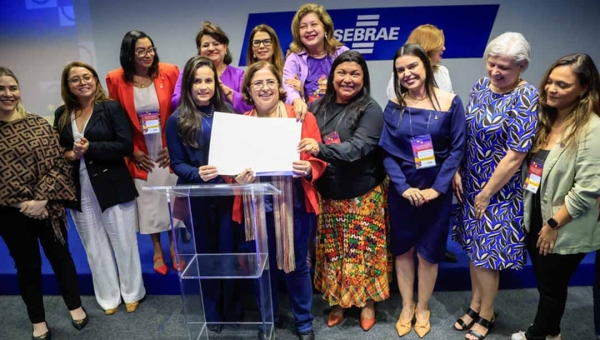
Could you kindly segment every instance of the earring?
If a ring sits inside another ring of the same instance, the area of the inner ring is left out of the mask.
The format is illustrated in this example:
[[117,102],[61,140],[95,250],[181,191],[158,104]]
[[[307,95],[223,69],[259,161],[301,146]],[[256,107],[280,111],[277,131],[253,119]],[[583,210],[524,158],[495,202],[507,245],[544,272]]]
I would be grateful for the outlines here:
[[328,35],[326,34],[325,33],[324,37],[327,41],[328,38]]
[[253,58],[256,59],[257,59],[256,55],[254,54],[253,53]]

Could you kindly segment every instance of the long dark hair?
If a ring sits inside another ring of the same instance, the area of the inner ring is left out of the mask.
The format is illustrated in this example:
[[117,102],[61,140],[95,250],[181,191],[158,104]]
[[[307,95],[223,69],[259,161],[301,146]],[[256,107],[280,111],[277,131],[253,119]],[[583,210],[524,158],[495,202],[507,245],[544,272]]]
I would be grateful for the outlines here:
[[[146,38],[150,40],[152,47],[155,47],[152,39],[143,31],[131,30],[125,34],[121,44],[120,55],[120,64],[124,71],[124,78],[126,82],[133,82],[133,78],[135,73],[135,69],[134,65],[135,61],[135,47],[136,43],[139,39]],[[148,71],[148,76],[153,78],[158,76],[158,68],[159,58],[157,53],[155,51],[153,62]]]
[[566,125],[563,131],[568,132],[562,142],[572,148],[576,148],[579,137],[581,133],[586,127],[593,113],[600,116],[600,77],[598,69],[589,55],[580,53],[566,55],[553,63],[543,76],[539,89],[539,118],[538,127],[531,152],[534,153],[539,151],[543,147],[555,121],[558,113],[556,108],[547,105],[547,95],[546,84],[551,73],[556,67],[563,66],[569,66],[575,75],[581,87],[587,87],[587,91],[580,96],[577,103],[565,121]]
[[344,52],[337,57],[333,63],[328,77],[326,93],[318,102],[314,113],[315,115],[322,114],[325,112],[330,112],[334,110],[337,96],[333,85],[336,68],[341,64],[347,62],[355,62],[360,65],[363,75],[363,87],[350,101],[346,109],[346,110],[354,115],[349,118],[349,126],[352,130],[362,114],[371,101],[370,92],[370,77],[368,68],[364,57],[357,51],[350,50]]
[[[284,59],[279,39],[276,33],[273,28],[265,24],[260,24],[255,27],[252,31],[249,38],[246,52],[247,56],[247,65],[249,66],[254,63],[258,61],[254,55],[253,50],[253,44],[254,36],[259,32],[264,32],[268,34],[271,40],[271,46],[273,49],[273,53],[272,58],[270,62],[278,69],[280,74],[282,74],[284,65]],[[277,79],[281,79],[280,75]]]
[[395,63],[398,58],[405,55],[410,55],[418,57],[424,65],[426,72],[425,87],[426,93],[433,107],[438,110],[442,110],[434,90],[437,85],[434,78],[433,70],[430,59],[424,49],[418,44],[406,44],[398,49],[393,60],[394,90],[399,103],[402,108],[401,114],[402,116],[403,109],[407,106],[403,96],[409,90],[400,84],[397,70],[396,69]]
[[[230,112],[230,110],[223,101],[218,74],[213,62],[207,57],[197,55],[189,59],[184,67],[183,74],[181,92],[181,99],[178,105],[177,110],[179,114],[177,125],[178,134],[184,145],[187,145],[196,148],[202,147],[197,140],[198,133],[202,128],[202,122],[201,115],[208,115],[215,111],[226,112]],[[208,67],[213,71],[214,79],[214,94],[210,100],[211,112],[201,112],[197,107],[192,97],[191,90],[196,72],[200,67]]]

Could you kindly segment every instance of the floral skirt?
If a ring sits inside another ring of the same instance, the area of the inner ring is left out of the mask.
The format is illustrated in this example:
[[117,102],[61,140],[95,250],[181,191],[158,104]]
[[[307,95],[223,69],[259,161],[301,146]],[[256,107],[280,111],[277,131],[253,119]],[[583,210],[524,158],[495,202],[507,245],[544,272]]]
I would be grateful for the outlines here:
[[363,307],[369,299],[376,301],[383,301],[389,297],[389,285],[391,277],[392,262],[388,252],[387,241],[388,224],[387,219],[387,194],[388,180],[364,195],[356,198],[340,200],[326,199],[321,199],[321,213],[318,218],[315,278],[314,282],[315,288],[323,293],[323,298],[328,301],[330,306],[338,305],[344,308],[349,308],[353,306]]

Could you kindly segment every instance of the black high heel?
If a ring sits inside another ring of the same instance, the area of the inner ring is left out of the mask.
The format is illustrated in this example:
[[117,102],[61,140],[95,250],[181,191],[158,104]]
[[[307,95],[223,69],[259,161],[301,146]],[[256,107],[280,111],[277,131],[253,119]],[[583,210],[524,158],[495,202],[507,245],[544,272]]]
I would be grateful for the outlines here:
[[81,307],[86,315],[85,318],[80,320],[76,320],[72,319],[72,323],[73,327],[77,329],[77,330],[81,330],[88,324],[89,320],[89,316],[87,312],[83,306]]
[[492,320],[488,320],[480,316],[477,320],[476,323],[488,329],[487,334],[483,335],[473,330],[469,330],[468,335],[474,336],[475,337],[479,340],[484,340],[490,333],[493,329],[495,324],[498,313],[494,313]]
[[[45,334],[38,336],[34,336],[32,333],[32,340],[50,340],[52,339],[52,335],[50,330],[48,327],[48,332],[46,332]],[[47,327],[47,322],[46,325]]]
[[464,331],[468,330],[473,326],[475,322],[479,317],[479,313],[470,308],[468,308],[468,310],[464,313],[472,319],[470,323],[468,324],[467,324],[463,321],[462,317],[457,319],[456,322],[463,328],[457,328],[456,325],[453,325],[453,329],[457,330],[458,331]]

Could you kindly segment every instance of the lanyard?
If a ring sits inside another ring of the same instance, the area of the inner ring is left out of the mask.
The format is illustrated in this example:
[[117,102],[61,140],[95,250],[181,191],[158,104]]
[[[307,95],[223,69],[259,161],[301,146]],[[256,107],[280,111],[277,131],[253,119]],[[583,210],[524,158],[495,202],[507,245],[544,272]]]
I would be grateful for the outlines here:
[[[410,111],[410,107],[406,107],[408,111],[409,115],[409,123],[410,127],[411,137],[415,137],[414,136],[412,125],[412,115]],[[429,111],[426,134],[429,134],[429,127],[431,116],[431,111]]]

